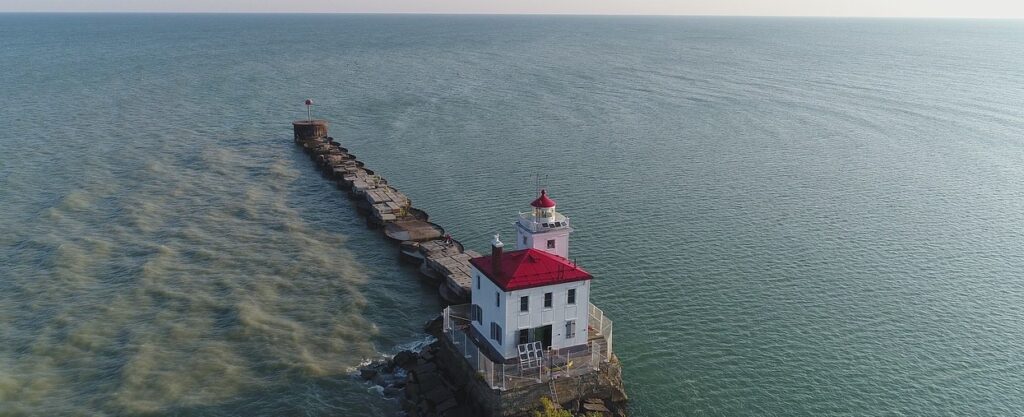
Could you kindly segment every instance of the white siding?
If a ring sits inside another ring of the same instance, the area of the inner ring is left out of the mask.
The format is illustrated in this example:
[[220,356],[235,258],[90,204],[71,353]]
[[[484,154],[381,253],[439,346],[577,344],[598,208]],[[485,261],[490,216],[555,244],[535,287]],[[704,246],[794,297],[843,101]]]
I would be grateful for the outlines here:
[[[483,312],[483,323],[472,322],[479,332],[506,358],[517,357],[518,330],[541,327],[547,325],[552,325],[552,349],[559,349],[586,344],[588,339],[588,312],[590,284],[589,280],[573,282],[513,291],[506,293],[474,267],[472,271],[473,283],[471,300],[473,304],[479,305]],[[496,322],[502,328],[503,336],[501,345],[490,338],[490,322]],[[570,340],[565,338],[565,323],[569,320],[576,320],[576,336]],[[529,311],[524,313],[520,312],[520,300],[521,296],[529,296]],[[567,305],[568,289],[576,289],[575,305]],[[552,307],[544,308],[544,293],[553,292]],[[495,306],[495,291],[501,294],[501,307]],[[480,282],[480,290],[476,287],[478,278]]]
[[[516,250],[531,248],[554,254],[563,258],[568,258],[569,235],[572,230],[567,228],[553,230],[544,232],[532,233],[517,225]],[[548,248],[547,244],[549,240],[555,240],[555,248]]]
[[[506,320],[505,308],[509,305],[510,301],[507,293],[504,292],[488,278],[474,267],[472,267],[472,275],[473,280],[471,294],[471,303],[480,306],[482,311],[482,324],[473,320],[473,326],[475,326],[478,332],[501,352],[502,350],[494,340],[490,339],[491,329],[490,325],[491,321],[500,325],[505,336],[502,341],[504,344],[508,342],[508,327]],[[495,299],[495,293],[500,294],[501,303],[500,307],[496,306]],[[477,283],[478,279],[480,284],[480,289],[477,289]],[[516,308],[518,308],[518,302],[516,299]]]

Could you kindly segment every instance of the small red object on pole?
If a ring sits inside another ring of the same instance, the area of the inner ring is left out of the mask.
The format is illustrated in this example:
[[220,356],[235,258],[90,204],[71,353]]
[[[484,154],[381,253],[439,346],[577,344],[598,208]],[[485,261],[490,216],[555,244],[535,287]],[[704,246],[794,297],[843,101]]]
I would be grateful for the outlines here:
[[311,113],[311,107],[313,104],[313,100],[311,99],[305,99],[305,104],[307,108],[307,117],[308,121],[312,122]]

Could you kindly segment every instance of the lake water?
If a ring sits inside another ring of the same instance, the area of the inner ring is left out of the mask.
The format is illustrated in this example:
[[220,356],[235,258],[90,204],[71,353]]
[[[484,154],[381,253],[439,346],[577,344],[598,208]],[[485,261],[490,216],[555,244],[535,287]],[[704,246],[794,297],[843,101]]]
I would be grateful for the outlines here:
[[537,175],[575,225],[570,255],[595,275],[593,300],[615,321],[615,346],[636,416],[1023,415],[1024,398],[1024,23],[1013,21],[732,18],[271,15],[8,15],[0,19],[0,415],[307,415],[394,416],[400,407],[349,375],[359,363],[422,342],[421,324],[440,311],[435,288],[419,282],[414,269],[396,265],[397,248],[366,227],[353,208],[291,142],[290,120],[305,117],[302,99],[315,98],[314,115],[331,120],[331,134],[471,248],[484,251],[493,231],[512,232],[511,219],[535,197]]

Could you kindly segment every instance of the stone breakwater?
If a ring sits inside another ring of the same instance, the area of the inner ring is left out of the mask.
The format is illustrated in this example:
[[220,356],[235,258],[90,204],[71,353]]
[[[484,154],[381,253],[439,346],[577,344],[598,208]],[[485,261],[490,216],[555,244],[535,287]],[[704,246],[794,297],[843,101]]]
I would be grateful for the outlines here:
[[469,302],[471,284],[469,259],[480,255],[472,251],[466,251],[461,243],[447,235],[443,227],[431,222],[427,213],[412,206],[411,199],[389,184],[386,179],[369,168],[353,154],[327,134],[328,122],[321,120],[305,120],[293,122],[294,142],[303,148],[324,175],[336,183],[339,188],[346,191],[359,213],[365,215],[368,227],[381,229],[387,238],[401,243],[400,252],[404,261],[417,263],[424,278],[433,281],[438,285],[439,295],[447,302],[454,304]]

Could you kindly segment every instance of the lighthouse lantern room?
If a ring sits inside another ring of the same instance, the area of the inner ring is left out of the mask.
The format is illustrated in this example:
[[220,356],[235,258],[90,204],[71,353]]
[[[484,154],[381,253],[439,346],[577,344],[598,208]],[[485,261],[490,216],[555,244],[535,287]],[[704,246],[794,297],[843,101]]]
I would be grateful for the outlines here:
[[569,235],[572,231],[568,218],[556,211],[556,202],[548,196],[546,190],[542,189],[539,197],[530,204],[533,208],[530,212],[520,213],[516,222],[516,248],[520,250],[531,248],[557,255],[563,258],[568,258]]

